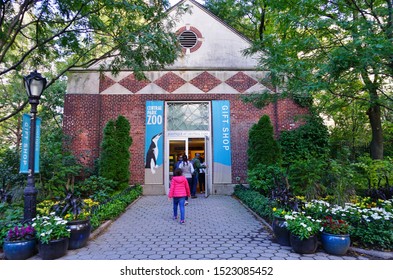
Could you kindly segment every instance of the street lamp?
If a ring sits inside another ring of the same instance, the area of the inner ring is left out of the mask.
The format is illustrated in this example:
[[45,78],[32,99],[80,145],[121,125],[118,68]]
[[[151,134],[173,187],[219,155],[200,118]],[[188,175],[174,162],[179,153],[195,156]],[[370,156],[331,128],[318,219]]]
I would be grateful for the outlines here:
[[31,107],[30,114],[31,114],[30,129],[29,163],[28,168],[27,184],[24,190],[24,221],[31,221],[36,215],[36,204],[37,190],[35,187],[35,179],[34,175],[35,165],[35,154],[36,132],[36,120],[37,108],[42,93],[47,83],[47,80],[39,74],[36,70],[32,72],[27,76],[24,76],[24,83],[27,93]]

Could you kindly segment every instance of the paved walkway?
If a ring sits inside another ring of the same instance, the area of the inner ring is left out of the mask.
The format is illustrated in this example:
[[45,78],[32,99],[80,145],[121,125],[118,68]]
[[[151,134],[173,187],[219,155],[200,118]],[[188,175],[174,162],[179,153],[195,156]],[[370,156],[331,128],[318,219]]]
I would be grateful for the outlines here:
[[[190,203],[186,208],[186,224],[182,225],[172,220],[172,203],[164,196],[144,196],[131,205],[125,213],[114,222],[99,236],[88,242],[87,246],[80,249],[68,251],[62,260],[155,260],[159,259],[168,260],[175,259],[186,260],[190,259],[203,260],[209,259],[222,260],[313,260],[369,259],[355,254],[340,257],[327,254],[320,250],[316,254],[302,255],[293,252],[290,247],[280,245],[274,242],[271,234],[258,219],[237,200],[229,196],[221,196],[215,195],[207,198],[201,196],[196,199],[190,199]],[[40,259],[38,255],[33,259]]]

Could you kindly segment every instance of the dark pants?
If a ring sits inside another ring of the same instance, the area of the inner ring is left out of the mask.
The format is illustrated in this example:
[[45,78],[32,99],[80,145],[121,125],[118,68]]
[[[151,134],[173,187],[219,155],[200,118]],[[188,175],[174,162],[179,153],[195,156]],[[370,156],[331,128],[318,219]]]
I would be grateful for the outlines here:
[[192,184],[190,192],[191,190],[191,196],[196,196],[196,190],[198,182],[198,174],[196,175],[192,175]]
[[[191,194],[191,190],[193,179],[194,178],[186,178],[189,185],[190,191]],[[188,197],[186,197],[186,202],[188,199]]]
[[204,192],[205,190],[205,173],[199,173],[199,179],[198,177],[199,184],[199,188],[201,192]]

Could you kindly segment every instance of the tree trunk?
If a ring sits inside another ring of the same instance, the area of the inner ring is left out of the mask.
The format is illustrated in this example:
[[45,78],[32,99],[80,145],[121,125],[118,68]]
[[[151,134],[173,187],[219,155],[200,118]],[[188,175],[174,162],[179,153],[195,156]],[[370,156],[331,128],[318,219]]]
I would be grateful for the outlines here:
[[367,114],[369,118],[372,131],[372,139],[370,145],[370,152],[371,158],[375,160],[379,159],[383,159],[383,135],[381,121],[381,113],[380,106],[378,105],[374,105],[368,109]]

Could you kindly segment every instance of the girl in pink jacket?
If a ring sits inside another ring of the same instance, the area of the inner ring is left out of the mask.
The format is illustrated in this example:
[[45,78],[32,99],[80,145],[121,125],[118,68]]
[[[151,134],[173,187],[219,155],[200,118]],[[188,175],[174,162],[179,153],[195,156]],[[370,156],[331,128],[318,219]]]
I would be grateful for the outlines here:
[[168,195],[169,199],[173,198],[173,212],[174,214],[173,219],[176,220],[178,216],[177,217],[178,205],[180,209],[180,224],[184,224],[185,220],[185,202],[187,197],[190,197],[190,190],[188,182],[186,178],[187,177],[182,176],[182,171],[179,167],[174,171],[174,175],[171,181],[169,193]]

